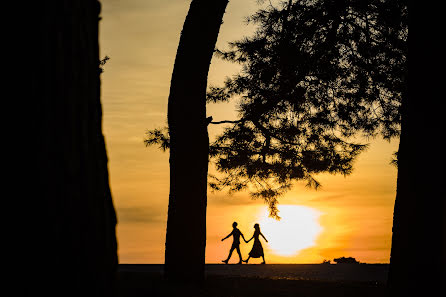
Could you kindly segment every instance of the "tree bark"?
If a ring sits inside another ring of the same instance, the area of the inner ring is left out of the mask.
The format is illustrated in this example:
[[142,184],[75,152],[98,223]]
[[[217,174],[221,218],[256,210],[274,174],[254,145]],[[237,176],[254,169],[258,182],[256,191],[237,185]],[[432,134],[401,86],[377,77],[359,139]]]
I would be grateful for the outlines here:
[[27,295],[58,296],[112,296],[116,270],[118,262],[115,228],[117,222],[109,185],[106,150],[102,130],[102,109],[100,99],[100,85],[98,27],[100,4],[97,0],[55,0],[35,3],[25,6],[31,17],[32,24],[28,27],[29,49],[32,54],[30,70],[32,103],[23,106],[23,110],[30,110],[34,115],[32,119],[33,149],[32,158],[28,165],[34,172],[32,195],[27,195],[31,216],[28,238],[30,244],[28,263],[30,277],[26,283]]
[[416,291],[428,296],[434,296],[443,289],[446,278],[445,270],[446,264],[446,194],[444,188],[444,169],[446,165],[446,158],[443,147],[439,142],[444,133],[444,109],[439,107],[440,90],[442,83],[439,76],[425,75],[436,71],[438,60],[444,54],[434,50],[438,41],[436,37],[440,20],[428,13],[429,19],[420,21],[419,16],[423,15],[423,5],[415,5],[415,1],[409,1],[409,66],[408,95],[403,97],[401,135],[398,158],[398,170],[397,191],[394,212],[393,230],[389,277],[390,296],[412,296]]
[[208,71],[214,50],[223,16],[228,0],[193,0],[184,24],[179,43],[172,76],[168,106],[168,120],[170,140],[170,187],[165,256],[165,276],[171,280],[199,281],[204,279],[206,231],[207,185],[209,140],[207,131],[206,110],[206,92]]

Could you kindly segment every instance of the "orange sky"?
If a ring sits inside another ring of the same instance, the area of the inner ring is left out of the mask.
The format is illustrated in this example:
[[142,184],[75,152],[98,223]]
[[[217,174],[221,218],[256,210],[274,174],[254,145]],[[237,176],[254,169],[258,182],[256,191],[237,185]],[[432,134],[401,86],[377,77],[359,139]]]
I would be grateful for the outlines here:
[[[108,153],[111,188],[118,217],[118,248],[120,263],[163,263],[169,185],[168,153],[163,153],[154,147],[145,148],[143,141],[146,130],[164,126],[166,122],[170,78],[181,29],[190,4],[190,0],[103,0],[100,33],[101,56],[111,56],[102,75],[102,94],[104,131]],[[393,152],[397,150],[398,141],[369,140],[363,140],[371,145],[369,149],[359,157],[353,174],[348,177],[325,175],[317,176],[323,187],[317,191],[308,189],[302,184],[298,184],[280,200],[283,218],[280,222],[269,221],[265,216],[266,207],[260,200],[253,201],[243,192],[230,196],[224,192],[208,194],[208,227],[206,259],[207,263],[218,263],[226,257],[231,243],[230,238],[221,243],[222,238],[231,232],[232,221],[237,221],[246,238],[252,237],[254,223],[259,222],[269,243],[263,242],[267,263],[316,263],[342,256],[351,256],[362,262],[373,263],[389,262],[393,206],[395,195],[397,170],[389,164]],[[216,47],[224,48],[227,43],[250,33],[253,29],[244,24],[244,17],[255,11],[257,7],[256,0],[231,0],[228,5]],[[209,84],[218,84],[237,70],[237,66],[213,59],[209,75]],[[208,106],[208,115],[217,120],[234,119],[235,112],[232,104],[218,104]],[[253,241],[248,244],[242,244],[242,255],[247,255]],[[210,135],[216,135],[218,127],[210,127]],[[232,261],[239,261],[234,254]]]

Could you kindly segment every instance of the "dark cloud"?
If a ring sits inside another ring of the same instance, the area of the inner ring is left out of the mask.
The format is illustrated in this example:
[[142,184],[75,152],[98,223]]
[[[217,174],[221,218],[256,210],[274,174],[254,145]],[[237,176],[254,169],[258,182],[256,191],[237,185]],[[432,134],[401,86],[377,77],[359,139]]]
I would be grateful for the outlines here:
[[166,220],[166,215],[165,210],[161,210],[156,208],[142,207],[118,207],[117,209],[118,223],[164,223]]

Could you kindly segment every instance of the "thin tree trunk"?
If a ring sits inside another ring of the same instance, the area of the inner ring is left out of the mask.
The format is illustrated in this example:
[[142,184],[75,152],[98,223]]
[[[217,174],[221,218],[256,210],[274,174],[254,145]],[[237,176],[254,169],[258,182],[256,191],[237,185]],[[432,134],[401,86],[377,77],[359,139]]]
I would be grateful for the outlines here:
[[[32,84],[31,100],[36,106],[32,123],[33,145],[33,158],[29,166],[35,171],[33,195],[25,198],[34,206],[29,232],[29,259],[26,273],[32,276],[26,284],[29,296],[113,296],[114,281],[117,265],[117,246],[115,233],[116,217],[109,186],[106,149],[102,132],[102,112],[100,95],[98,27],[100,4],[97,0],[57,0],[34,3],[26,8],[33,15],[28,37],[32,58],[30,73]],[[26,110],[35,105],[26,105]]]
[[206,232],[207,182],[209,141],[208,137],[206,115],[206,89],[208,72],[223,16],[228,0],[193,0],[186,18],[181,35],[172,76],[168,107],[168,120],[170,139],[170,188],[166,239],[165,262],[165,276],[171,280],[202,280],[204,275]]
[[440,87],[442,83],[439,76],[431,76],[426,74],[435,72],[440,54],[432,50],[438,42],[435,38],[435,31],[438,25],[439,19],[429,16],[429,21],[422,27],[417,17],[421,15],[425,4],[416,5],[409,0],[409,66],[408,95],[403,97],[402,114],[402,129],[398,157],[398,169],[397,192],[394,213],[392,243],[389,276],[389,284],[391,296],[411,296],[415,294],[420,294],[427,296],[434,296],[440,294],[446,281],[445,269],[446,265],[446,195],[444,185],[444,172],[446,164],[446,158],[443,145],[440,145],[446,124],[444,118],[444,109],[439,108]]

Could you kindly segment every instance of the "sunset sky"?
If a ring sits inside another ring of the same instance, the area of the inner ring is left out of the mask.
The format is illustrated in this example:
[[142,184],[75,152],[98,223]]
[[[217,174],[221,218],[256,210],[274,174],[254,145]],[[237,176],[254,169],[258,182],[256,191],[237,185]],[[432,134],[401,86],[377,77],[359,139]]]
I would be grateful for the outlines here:
[[[104,67],[105,71],[102,75],[103,124],[108,154],[111,189],[118,218],[118,250],[120,263],[163,263],[169,187],[168,152],[164,153],[155,147],[145,147],[143,142],[146,130],[165,126],[167,121],[167,103],[172,69],[181,31],[191,0],[102,0],[102,20],[100,24],[100,54],[111,58]],[[353,174],[346,177],[339,175],[320,175],[316,177],[322,184],[322,188],[316,191],[306,188],[304,184],[296,183],[292,190],[280,199],[279,210],[283,220],[275,221],[267,216],[267,209],[261,200],[251,200],[245,191],[231,196],[225,192],[208,193],[206,263],[219,263],[226,258],[232,240],[219,241],[231,232],[232,221],[237,221],[242,232],[248,239],[252,236],[254,223],[258,223],[269,243],[262,242],[267,263],[317,263],[339,257],[355,257],[359,262],[376,263],[389,263],[393,207],[395,196],[397,169],[389,164],[398,146],[398,140],[389,142],[378,139],[363,139],[371,146],[356,161]],[[244,18],[254,12],[259,7],[256,0],[231,0],[228,5],[217,43],[217,48],[225,48],[228,42],[250,34],[254,27],[244,24]],[[239,67],[213,58],[207,83],[219,86],[225,77],[235,73]],[[208,105],[207,113],[217,121],[236,118],[234,104],[220,104]],[[242,244],[242,255],[247,256],[253,241],[248,244]],[[211,138],[220,127],[209,127]],[[238,256],[234,254],[231,262],[238,262]]]

